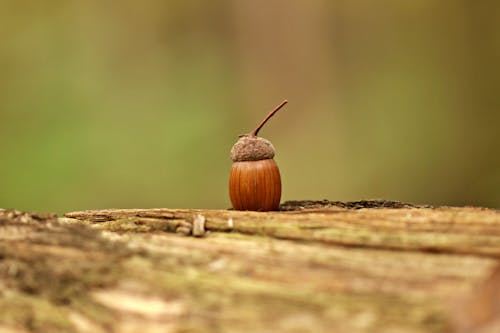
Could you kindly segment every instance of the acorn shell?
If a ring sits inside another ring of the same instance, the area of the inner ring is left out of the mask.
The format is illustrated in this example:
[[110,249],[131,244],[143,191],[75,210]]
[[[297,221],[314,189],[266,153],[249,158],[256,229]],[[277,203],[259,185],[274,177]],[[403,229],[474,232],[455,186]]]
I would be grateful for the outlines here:
[[229,183],[229,189],[230,199],[235,210],[264,211],[269,211],[278,210],[281,197],[281,181],[279,169],[273,158],[254,161],[241,161],[233,162],[231,169]]

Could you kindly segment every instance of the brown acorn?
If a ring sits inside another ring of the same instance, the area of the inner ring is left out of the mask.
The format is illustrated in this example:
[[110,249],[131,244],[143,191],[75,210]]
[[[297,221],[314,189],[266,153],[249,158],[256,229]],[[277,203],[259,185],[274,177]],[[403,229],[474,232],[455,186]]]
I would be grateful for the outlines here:
[[257,136],[258,132],[273,115],[288,102],[285,100],[271,112],[267,116],[256,129],[248,134],[240,135],[239,139],[234,145],[231,150],[231,158],[233,162],[231,169],[229,181],[229,192],[232,205],[234,210],[265,211],[271,211],[279,209],[281,194],[281,181],[279,169],[274,159],[275,154],[275,150],[271,142],[263,138]]

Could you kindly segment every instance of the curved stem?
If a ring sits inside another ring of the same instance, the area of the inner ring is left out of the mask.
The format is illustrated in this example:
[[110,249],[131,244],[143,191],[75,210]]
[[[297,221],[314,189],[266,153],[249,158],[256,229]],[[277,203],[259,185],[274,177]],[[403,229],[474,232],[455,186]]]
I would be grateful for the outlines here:
[[253,136],[257,136],[257,135],[260,130],[273,115],[285,105],[285,104],[289,101],[285,100],[284,101],[268,114],[266,117],[255,130],[249,133],[249,135]]

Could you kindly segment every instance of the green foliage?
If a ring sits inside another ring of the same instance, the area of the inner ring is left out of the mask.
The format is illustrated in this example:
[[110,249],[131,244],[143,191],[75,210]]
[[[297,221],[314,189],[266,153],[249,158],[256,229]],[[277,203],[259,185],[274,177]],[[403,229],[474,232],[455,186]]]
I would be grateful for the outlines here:
[[285,97],[291,102],[261,133],[275,144],[283,181],[284,199],[323,198],[346,200],[375,197],[434,204],[472,204],[500,207],[499,108],[497,94],[499,65],[493,41],[499,38],[494,12],[500,7],[495,2],[471,6],[468,1],[420,1],[418,5],[395,2],[354,4],[319,0],[308,3],[264,4],[258,1],[238,4],[226,2],[190,4],[154,1],[143,4],[125,0],[119,9],[100,3],[70,3],[55,1],[45,4],[6,1],[0,4],[0,131],[0,207],[63,212],[76,209],[114,207],[176,207],[229,208],[227,189],[230,148],[238,135],[252,129],[267,111]]

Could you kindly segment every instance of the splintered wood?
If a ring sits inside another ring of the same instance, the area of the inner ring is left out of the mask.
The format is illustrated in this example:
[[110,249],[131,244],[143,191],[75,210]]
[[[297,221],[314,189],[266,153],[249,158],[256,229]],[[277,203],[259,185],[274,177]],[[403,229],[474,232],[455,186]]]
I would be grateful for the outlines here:
[[500,212],[492,209],[418,206],[386,201],[335,202],[323,201],[284,202],[280,212],[259,213],[223,210],[169,209],[115,209],[66,213],[64,217],[0,210],[0,331],[15,332],[371,332],[500,332],[500,306],[497,299],[500,288],[499,267],[493,275],[500,258]]

